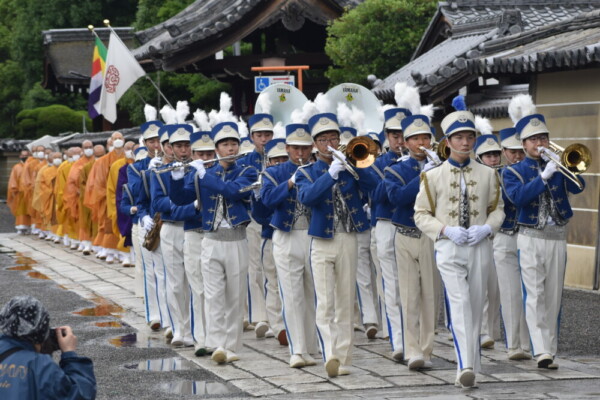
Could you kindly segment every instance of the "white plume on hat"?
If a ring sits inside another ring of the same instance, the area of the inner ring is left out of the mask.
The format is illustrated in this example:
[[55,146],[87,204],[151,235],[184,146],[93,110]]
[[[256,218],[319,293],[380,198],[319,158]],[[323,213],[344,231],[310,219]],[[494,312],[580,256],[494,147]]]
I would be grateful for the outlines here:
[[144,107],[144,113],[146,121],[146,122],[151,121],[153,121],[157,119],[157,109],[149,104],[145,104]]
[[386,111],[393,108],[396,108],[396,106],[391,104],[384,104],[386,105],[379,106],[378,109],[378,113],[380,114],[384,114],[385,112]]
[[211,127],[207,113],[203,110],[198,109],[193,113],[194,120],[200,131],[210,131]]
[[238,121],[237,119],[238,132],[240,136],[240,138],[248,137],[249,133],[248,127],[246,123],[242,118],[243,117],[239,117]]
[[160,113],[161,117],[166,124],[176,124],[177,122],[176,110],[171,107],[172,106],[166,105],[161,108]]
[[139,139],[138,137],[138,142],[140,146],[144,146],[145,145],[144,140],[144,139],[143,135],[140,135]]
[[293,111],[291,115],[291,119],[292,123],[301,123],[306,124],[311,117],[317,114],[326,112],[329,108],[330,102],[326,95],[322,93],[318,93],[314,101],[308,101],[303,105],[302,109],[297,109]]
[[345,127],[352,127],[352,110],[344,103],[338,103],[337,108],[337,116],[339,125]]
[[267,96],[265,95],[261,96],[259,95],[255,108],[257,109],[260,107],[261,111],[259,112],[263,113],[270,114],[272,103],[271,99]]
[[176,113],[177,123],[181,124],[185,124],[186,119],[190,112],[190,109],[187,101],[178,101],[176,105]]
[[489,119],[476,115],[475,118],[475,122],[474,120],[476,130],[482,135],[489,135],[493,134],[493,128]]
[[525,116],[531,115],[536,113],[536,107],[533,102],[532,97],[528,94],[520,94],[513,97],[509,103],[508,110],[510,117],[514,124],[515,124]]
[[360,109],[353,105],[351,111],[352,109],[352,116],[351,118],[353,126],[357,131],[357,134],[360,135],[366,132],[365,125],[364,127],[366,117],[364,111],[360,110]]
[[394,88],[395,93],[394,97],[398,107],[407,109],[413,114],[419,114],[421,105],[420,96],[418,90],[414,87],[408,85],[404,82],[397,82]]
[[283,122],[278,122],[274,125],[273,132],[274,132],[273,139],[285,139],[286,137],[286,131],[285,126],[281,123]]
[[424,105],[420,107],[419,114],[424,115],[429,118],[430,122],[434,114],[434,108],[433,104],[427,104],[429,105]]
[[223,122],[233,122],[237,123],[238,121],[231,111],[232,104],[232,100],[230,96],[225,92],[221,92],[220,97],[220,107],[219,111],[211,110],[208,114],[210,124],[213,126]]

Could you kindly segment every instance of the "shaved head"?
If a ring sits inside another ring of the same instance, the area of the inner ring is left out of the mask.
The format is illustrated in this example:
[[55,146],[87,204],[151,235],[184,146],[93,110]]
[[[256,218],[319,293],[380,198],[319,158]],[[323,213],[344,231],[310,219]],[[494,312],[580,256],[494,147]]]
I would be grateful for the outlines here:
[[55,159],[62,159],[62,153],[58,152],[50,152],[48,158],[48,162],[52,162]]
[[68,148],[66,153],[67,155],[67,157],[72,157],[75,153],[75,147],[72,147]]
[[88,140],[84,140],[82,144],[82,148],[84,149],[93,148],[93,145],[92,141]]
[[94,155],[97,159],[98,158],[106,154],[106,151],[103,145],[97,145],[93,147],[94,151]]
[[113,141],[117,139],[125,140],[121,132],[117,131],[115,131],[111,136],[111,138]]
[[108,139],[107,142],[107,147],[109,147],[113,145],[113,141],[112,137]]
[[127,141],[124,146],[124,149],[127,150],[132,150],[134,148],[135,142],[131,141]]

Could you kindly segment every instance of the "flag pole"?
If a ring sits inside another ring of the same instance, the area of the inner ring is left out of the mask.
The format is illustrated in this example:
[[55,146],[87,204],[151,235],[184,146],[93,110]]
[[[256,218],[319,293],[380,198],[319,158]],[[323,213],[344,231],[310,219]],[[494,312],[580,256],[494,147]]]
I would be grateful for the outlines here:
[[[145,78],[151,82],[151,83],[161,96],[171,108],[175,108],[173,106],[159,88],[153,80],[152,80],[146,73]],[[106,18],[103,22],[110,30],[120,40],[120,39],[110,24],[110,21]]]

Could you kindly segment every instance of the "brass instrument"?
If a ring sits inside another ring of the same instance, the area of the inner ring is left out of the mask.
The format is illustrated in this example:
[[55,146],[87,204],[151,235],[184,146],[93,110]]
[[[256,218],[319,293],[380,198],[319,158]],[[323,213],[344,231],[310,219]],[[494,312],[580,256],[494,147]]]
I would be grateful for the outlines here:
[[262,186],[262,174],[259,174],[258,179],[257,181],[251,184],[240,189],[239,188],[239,193],[244,193],[255,190],[256,189],[260,189]]
[[152,228],[146,233],[143,244],[143,247],[150,251],[154,251],[159,245],[160,241],[160,232],[162,225],[161,214],[157,211],[154,215],[153,220],[154,224]]
[[[450,156],[450,149],[447,145],[446,140],[443,140],[439,143],[433,143],[430,149],[420,146],[419,149],[423,151],[426,155],[429,160],[433,162],[437,165],[441,164],[444,161]],[[434,157],[436,154],[440,161],[439,163]]]
[[[172,165],[168,167],[161,169],[154,169],[153,172],[160,174],[173,171],[183,167],[186,171],[190,168],[189,164],[195,160],[190,159],[190,160],[183,162],[178,165]],[[227,156],[224,157],[211,159],[209,160],[203,161],[204,164],[208,164],[220,161],[235,161],[245,156],[245,154],[239,154],[235,155]]]
[[537,148],[541,154],[546,154],[546,156],[557,163],[559,170],[565,177],[573,182],[579,189],[583,189],[583,186],[577,177],[577,175],[584,173],[590,166],[592,159],[591,152],[587,146],[578,143],[572,144],[564,148],[551,141],[550,140],[548,148],[542,147]]
[[346,155],[346,160],[343,160],[334,153],[332,155],[343,163],[347,171],[357,180],[360,178],[354,168],[369,168],[375,161],[379,150],[377,145],[369,136],[357,136],[350,140],[347,145],[342,145],[337,149]]

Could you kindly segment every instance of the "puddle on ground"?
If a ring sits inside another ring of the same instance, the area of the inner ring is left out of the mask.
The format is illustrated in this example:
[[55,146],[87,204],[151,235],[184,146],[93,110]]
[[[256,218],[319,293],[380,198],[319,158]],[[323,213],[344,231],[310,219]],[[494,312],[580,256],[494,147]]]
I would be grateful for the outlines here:
[[37,279],[50,280],[50,278],[46,275],[37,271],[32,271],[26,274],[31,278]]
[[118,328],[123,327],[123,325],[121,322],[115,321],[107,321],[103,322],[96,322],[95,325],[99,327],[103,327]]
[[36,264],[37,262],[33,259],[29,257],[24,256],[17,252],[16,254],[17,256],[15,257],[16,259],[17,264]]
[[[97,298],[93,301],[99,304],[94,307],[90,307],[82,309],[78,311],[72,312],[75,314],[85,316],[113,316],[120,317],[120,313],[124,312],[123,308],[107,301],[105,299]],[[97,300],[101,299],[101,301]]]
[[182,395],[222,395],[231,393],[231,391],[226,384],[217,382],[197,381],[192,381],[182,380],[180,381],[174,381],[160,384],[159,389],[171,394]]
[[29,271],[33,269],[30,265],[17,265],[17,266],[6,268],[7,270],[16,271]]
[[121,335],[108,339],[109,344],[115,347],[120,348],[129,348],[133,347],[138,348],[167,348],[171,347],[165,342],[163,335],[151,336],[141,332],[137,332],[135,333]]
[[189,361],[179,357],[173,357],[169,358],[157,359],[143,361],[136,364],[128,364],[124,366],[127,369],[132,369],[144,371],[165,372],[188,370],[197,369],[198,367],[193,363]]

